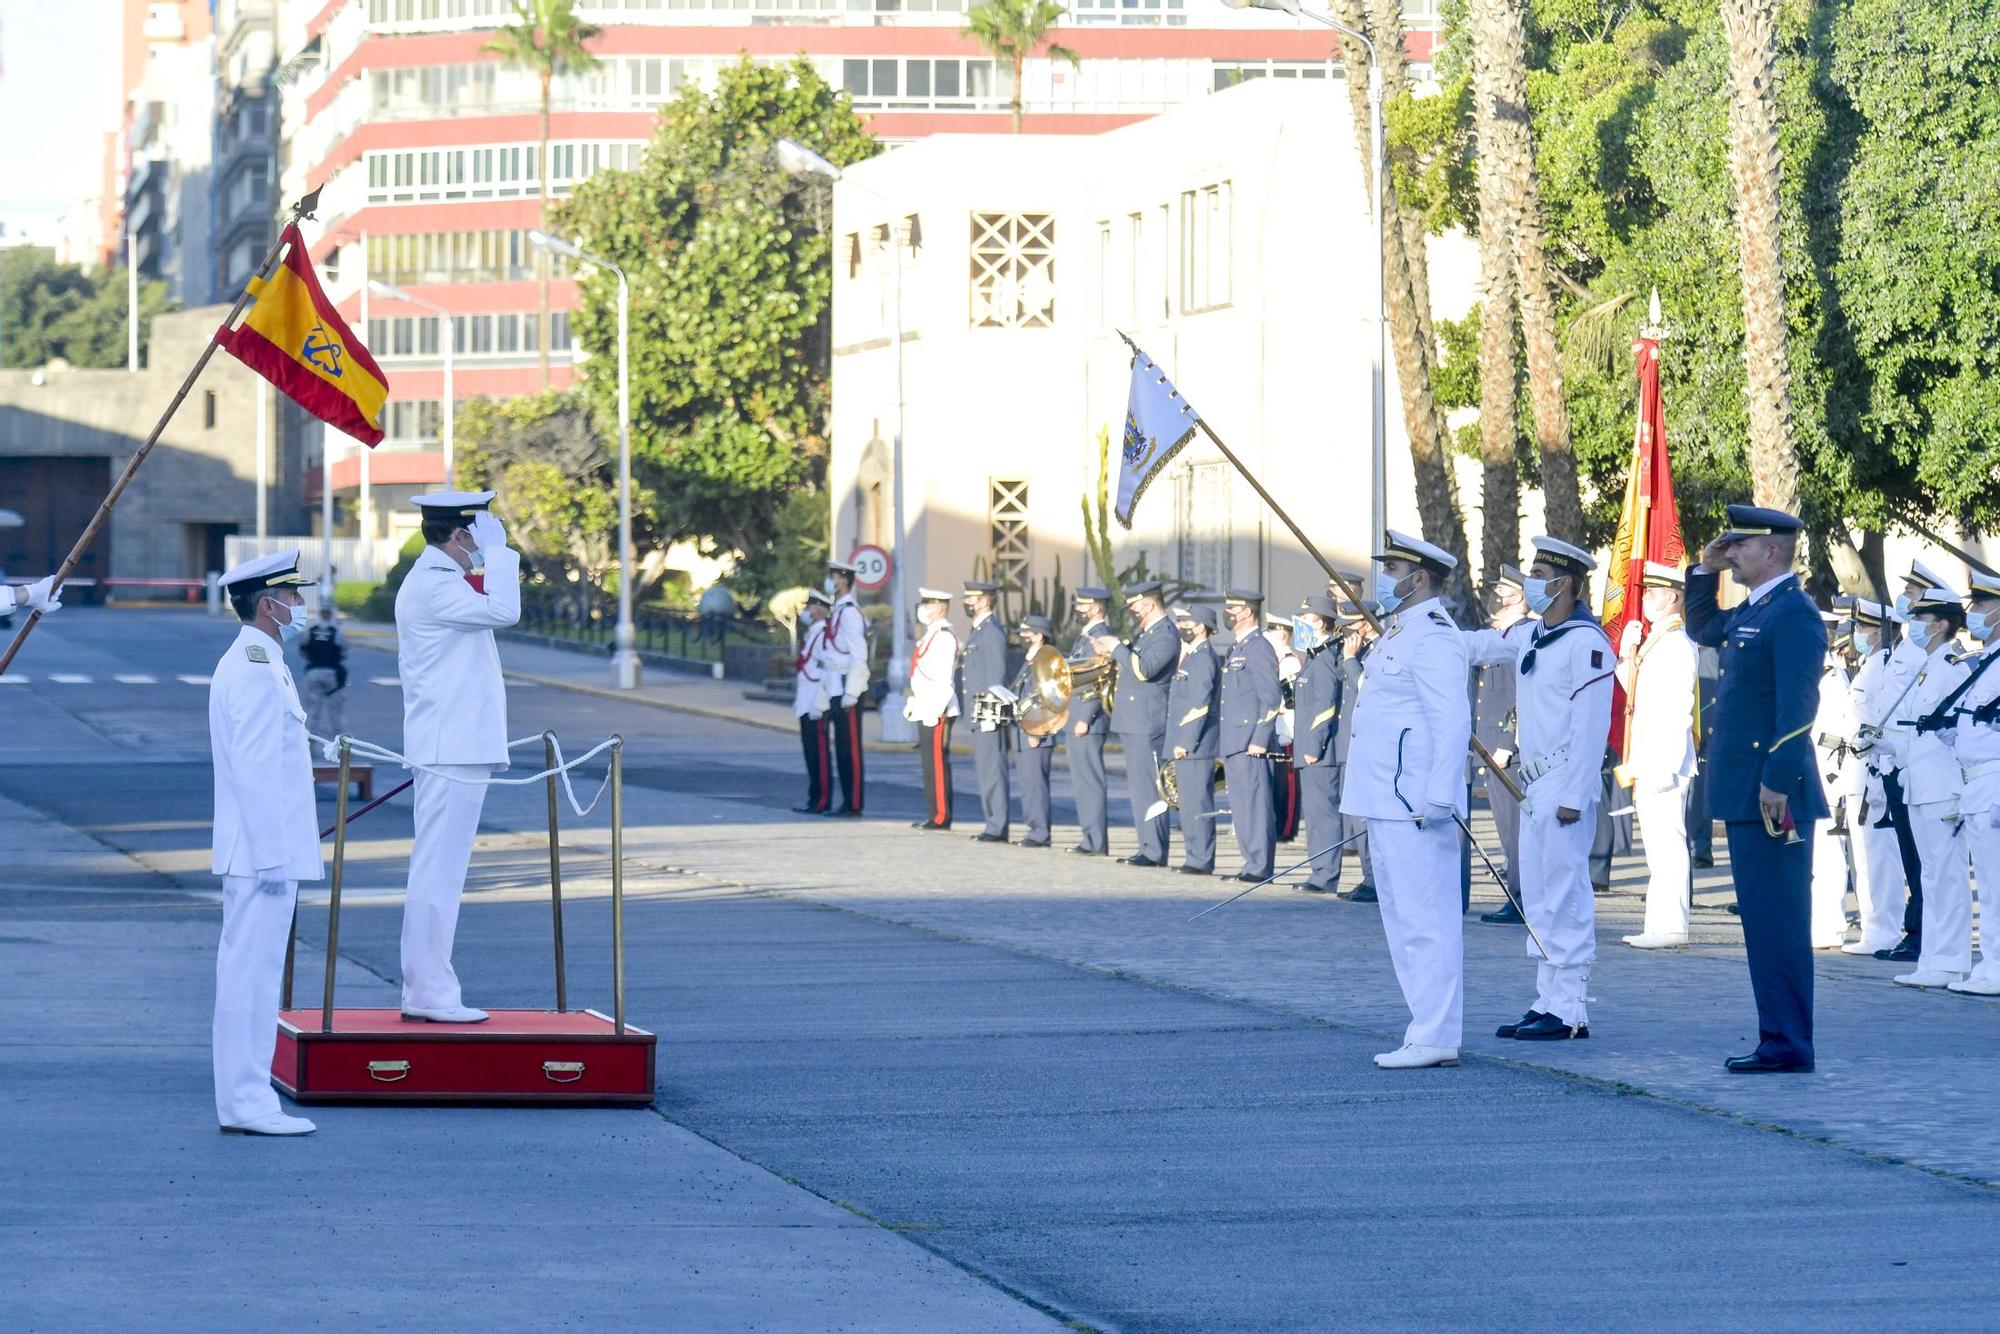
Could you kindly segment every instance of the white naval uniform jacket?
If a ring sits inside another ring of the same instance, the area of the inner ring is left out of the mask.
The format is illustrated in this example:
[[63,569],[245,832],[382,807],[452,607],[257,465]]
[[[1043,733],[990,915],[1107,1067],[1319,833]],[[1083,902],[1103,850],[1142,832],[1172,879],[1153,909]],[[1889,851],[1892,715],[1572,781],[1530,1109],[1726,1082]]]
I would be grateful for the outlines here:
[[514,626],[520,618],[519,555],[508,547],[486,551],[485,593],[474,590],[461,567],[439,548],[428,547],[410,571],[395,599],[399,673],[405,706],[404,755],[420,764],[508,765],[506,695],[493,629]]
[[1363,666],[1340,796],[1340,809],[1344,815],[1377,819],[1421,818],[1427,806],[1442,805],[1466,815],[1465,755],[1471,732],[1467,651],[1460,630],[1435,597],[1395,613],[1383,635],[1370,646]]
[[940,618],[927,627],[912,656],[906,717],[927,726],[936,726],[943,718],[960,716],[960,708],[955,686],[959,647],[957,638],[948,620]]
[[1835,805],[1844,800],[1848,802],[1850,816],[1863,790],[1863,767],[1851,749],[1858,723],[1854,696],[1844,669],[1838,662],[1829,660],[1823,672],[1813,730],[1813,739],[1829,804]]
[[808,626],[801,640],[796,662],[794,712],[797,717],[819,718],[826,713],[830,703],[828,687],[829,674],[823,659],[827,621],[821,620]]
[[1515,660],[1517,673],[1517,715],[1521,777],[1525,786],[1524,807],[1533,814],[1565,808],[1581,812],[1596,804],[1602,796],[1602,765],[1609,734],[1615,654],[1601,626],[1584,611],[1553,627],[1538,619],[1526,638],[1483,629],[1463,632],[1472,664],[1479,665]]
[[[1906,736],[1907,756],[1903,778],[1905,801],[1912,806],[1957,800],[1963,780],[1960,764],[1943,731],[1917,732],[1914,727],[1898,727]],[[1928,656],[1916,683],[1897,714],[1913,721],[1931,712],[1969,675],[1970,667],[1964,662],[1957,662],[1950,643]]]
[[1653,626],[1636,653],[1632,712],[1627,741],[1625,770],[1649,790],[1661,790],[1672,785],[1672,780],[1693,777],[1697,765],[1693,731],[1697,697],[1698,650],[1677,616]]
[[[2000,721],[1978,724],[1968,715],[2000,696],[2000,662],[1994,662],[1981,673],[1957,703],[1956,727],[1945,735],[1952,745],[1965,779],[1960,804],[1961,814],[1967,818],[2000,809]],[[1990,644],[1978,658],[1967,659],[1967,670],[1977,669],[1981,662],[2000,652],[2000,640]],[[1996,902],[2000,902],[2000,892],[1996,892]]]
[[306,718],[279,643],[260,630],[246,623],[211,674],[208,712],[214,779],[213,874],[247,877],[274,870],[290,881],[316,880],[324,876]]
[[1886,809],[1880,774],[1889,764],[1885,756],[1878,764],[1879,741],[1863,738],[1859,729],[1877,717],[1887,704],[1880,693],[1891,651],[1877,648],[1865,656],[1848,687],[1856,718],[1856,744],[1860,752],[1857,757],[1861,765],[1863,788],[1871,821],[1881,817]]
[[859,700],[867,691],[871,678],[864,617],[853,594],[845,594],[836,601],[828,617],[821,658],[830,674],[828,680],[829,694],[839,694],[850,700]]
[[1871,697],[1863,701],[1862,723],[1879,729],[1882,734],[1869,755],[1870,767],[1879,774],[1903,769],[1908,763],[1911,729],[1897,725],[1900,720],[1913,720],[1915,715],[1909,711],[1916,691],[1912,684],[1926,664],[1928,656],[1908,635],[1906,626],[1904,635],[1889,654],[1879,675],[1872,684]]

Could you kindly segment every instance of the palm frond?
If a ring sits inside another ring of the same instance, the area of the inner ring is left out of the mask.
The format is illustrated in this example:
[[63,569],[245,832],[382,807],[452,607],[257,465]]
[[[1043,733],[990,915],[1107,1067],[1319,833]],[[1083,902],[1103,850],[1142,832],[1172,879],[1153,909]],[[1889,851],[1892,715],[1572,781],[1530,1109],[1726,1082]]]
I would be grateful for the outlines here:
[[1586,308],[1573,317],[1565,334],[1565,361],[1573,369],[1589,369],[1605,373],[1615,373],[1621,363],[1620,358],[1630,342],[1631,334],[1622,315],[1626,308],[1638,300],[1635,292],[1625,292],[1614,295]]

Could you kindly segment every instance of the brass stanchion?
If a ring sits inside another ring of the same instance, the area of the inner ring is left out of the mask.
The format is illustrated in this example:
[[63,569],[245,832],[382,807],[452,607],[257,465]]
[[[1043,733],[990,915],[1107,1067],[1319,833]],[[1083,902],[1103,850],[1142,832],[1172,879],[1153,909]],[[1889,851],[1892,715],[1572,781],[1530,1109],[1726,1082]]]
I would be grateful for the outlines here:
[[612,914],[615,1033],[621,1037],[625,1032],[625,1000],[623,934],[622,777],[622,736],[614,735],[611,765],[611,850]]
[[348,739],[340,738],[340,755],[333,863],[330,878],[330,900],[323,1002],[322,1033],[332,1034],[336,966],[350,781],[351,747]]
[[[558,773],[551,772],[546,780],[549,836],[549,854],[552,900],[553,932],[556,990],[556,1009],[559,1013],[566,1010],[566,977],[562,889],[559,843]],[[556,743],[553,731],[544,731],[546,768],[552,771],[557,767]]]

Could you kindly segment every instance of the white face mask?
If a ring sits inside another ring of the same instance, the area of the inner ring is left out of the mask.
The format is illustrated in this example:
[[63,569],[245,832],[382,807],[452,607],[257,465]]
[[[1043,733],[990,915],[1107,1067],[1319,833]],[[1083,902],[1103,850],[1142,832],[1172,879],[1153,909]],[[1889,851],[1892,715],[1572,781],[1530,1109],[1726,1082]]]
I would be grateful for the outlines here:
[[1927,650],[1937,642],[1942,630],[1938,623],[1913,620],[1908,633],[1911,640],[1917,647]]
[[1866,656],[1873,651],[1873,638],[1868,632],[1857,630],[1852,637],[1852,641],[1855,653],[1860,656]]
[[1403,595],[1398,592],[1401,582],[1384,571],[1377,571],[1375,578],[1375,590],[1376,600],[1385,614],[1394,612],[1403,602]]
[[1997,623],[1989,613],[1975,611],[1968,614],[1967,621],[1967,628],[1972,637],[1982,643],[1989,641],[1993,637]]
[[1906,618],[1910,616],[1914,598],[1909,594],[1905,593],[1900,595],[1895,599],[1894,608],[1901,616]]
[[1542,615],[1553,604],[1553,595],[1550,590],[1551,580],[1529,577],[1524,582],[1524,596],[1528,606],[1535,615]]

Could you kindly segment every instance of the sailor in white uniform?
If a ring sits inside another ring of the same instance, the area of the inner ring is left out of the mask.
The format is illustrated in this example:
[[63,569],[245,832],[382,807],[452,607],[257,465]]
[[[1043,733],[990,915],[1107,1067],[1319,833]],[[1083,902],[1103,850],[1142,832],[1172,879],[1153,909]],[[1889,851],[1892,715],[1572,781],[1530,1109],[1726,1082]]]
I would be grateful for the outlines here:
[[408,1021],[480,1022],[487,1013],[465,1005],[451,959],[464,882],[486,792],[484,780],[508,767],[506,695],[493,629],[513,626],[520,618],[519,555],[507,546],[504,526],[488,509],[495,492],[440,492],[416,497],[427,547],[409,572],[395,600],[399,664],[405,711],[403,754],[421,767],[414,772],[415,827],[401,941],[402,1015]]
[[1696,765],[1694,733],[1698,658],[1696,647],[1685,631],[1682,611],[1685,577],[1678,567],[1647,561],[1642,570],[1642,601],[1646,630],[1637,621],[1627,622],[1617,676],[1632,702],[1622,778],[1629,781],[1647,865],[1648,881],[1642,931],[1622,938],[1631,947],[1650,949],[1687,945],[1690,935],[1691,855],[1686,826],[1687,803]]
[[1922,868],[1921,947],[1914,970],[1894,977],[1896,984],[1920,988],[1947,987],[1971,972],[1971,908],[1967,843],[1962,831],[1961,794],[1964,777],[1948,736],[1971,666],[1959,657],[1956,636],[1966,623],[1962,596],[1949,588],[1933,587],[1912,599],[1908,634],[1928,656],[1897,720],[1907,720],[1905,795]]
[[1898,835],[1889,817],[1881,775],[1869,764],[1871,744],[1863,737],[1863,723],[1887,710],[1889,701],[1881,696],[1891,659],[1889,611],[1880,603],[1853,597],[1847,601],[1853,618],[1850,647],[1857,667],[1848,687],[1857,727],[1848,763],[1858,770],[1861,796],[1859,807],[1848,812],[1855,855],[1857,895],[1860,901],[1861,939],[1842,946],[1842,953],[1870,955],[1895,948],[1903,925],[1906,873]]
[[[1847,920],[1845,902],[1851,878],[1861,884],[1857,871],[1865,859],[1857,855],[1850,860],[1862,794],[1862,766],[1852,750],[1858,721],[1846,663],[1853,643],[1851,624],[1843,612],[1821,613],[1828,623],[1829,649],[1822,673],[1813,729],[1814,748],[1832,818],[1814,822],[1809,939],[1814,950],[1842,949],[1846,942]],[[1865,890],[1857,893],[1865,902]]]
[[1402,1048],[1373,1058],[1382,1069],[1457,1065],[1462,1037],[1463,947],[1459,867],[1461,829],[1467,802],[1465,768],[1471,728],[1467,653],[1459,631],[1437,595],[1456,558],[1439,547],[1391,530],[1386,534],[1376,579],[1377,602],[1391,620],[1370,651],[1361,678],[1340,799],[1342,814],[1366,819],[1385,934],[1400,987],[1412,1014]]
[[1951,991],[1989,996],[2000,995],[2000,576],[1976,572],[1966,597],[1968,634],[1981,645],[1978,655],[1968,660],[1968,685],[1954,707],[1954,727],[1949,735],[1964,777],[1960,811],[1980,902],[1980,961],[1966,978],[1948,985]]
[[[1525,948],[1537,961],[1537,1000],[1519,1022],[1499,1027],[1496,1036],[1524,1040],[1588,1038],[1587,986],[1595,955],[1594,894],[1588,868],[1597,807],[1602,795],[1602,764],[1608,739],[1615,664],[1611,644],[1587,605],[1587,576],[1596,563],[1584,550],[1553,537],[1537,536],[1524,590],[1530,609],[1541,618],[1525,641],[1489,630],[1466,632],[1467,647],[1474,663],[1517,660],[1518,776],[1523,788],[1521,837],[1523,909],[1533,932]],[[1536,937],[1549,956],[1540,960]]]
[[305,713],[286,663],[282,645],[305,629],[309,615],[303,592],[313,582],[299,572],[295,548],[249,561],[223,574],[219,584],[243,625],[211,673],[208,714],[214,774],[213,873],[223,878],[223,924],[218,949],[212,1035],[213,1074],[219,1127],[226,1133],[285,1136],[313,1133],[313,1122],[285,1114],[270,1082],[284,958],[299,880],[319,880],[323,871]]

